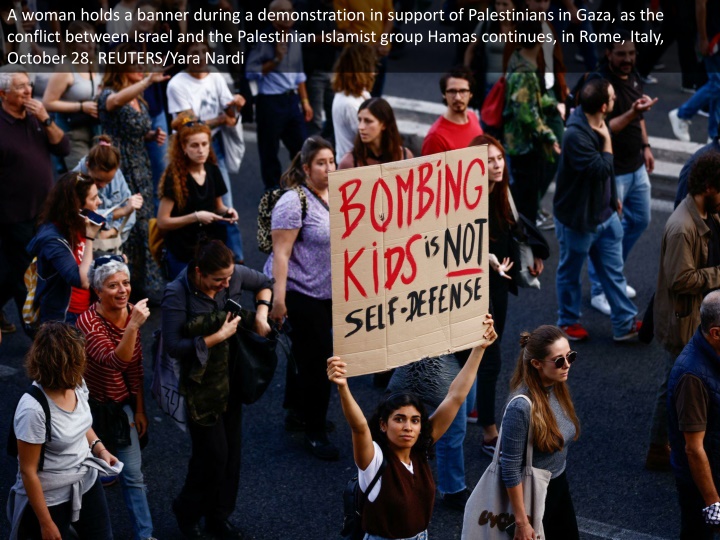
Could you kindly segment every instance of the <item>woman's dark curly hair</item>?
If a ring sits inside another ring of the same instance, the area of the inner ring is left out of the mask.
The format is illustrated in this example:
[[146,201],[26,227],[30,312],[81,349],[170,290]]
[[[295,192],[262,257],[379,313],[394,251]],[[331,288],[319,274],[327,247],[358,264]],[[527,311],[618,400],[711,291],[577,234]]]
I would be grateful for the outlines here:
[[386,433],[381,430],[380,424],[381,420],[387,424],[390,417],[394,412],[403,407],[408,406],[413,406],[420,412],[421,418],[421,430],[417,441],[413,447],[413,451],[418,451],[424,453],[429,453],[433,445],[432,434],[432,429],[426,409],[419,398],[415,394],[403,392],[396,392],[387,397],[377,408],[371,418],[369,424],[373,440],[378,443],[383,451],[387,450],[389,447]]
[[74,250],[79,239],[85,235],[85,219],[79,215],[94,181],[89,177],[77,172],[69,172],[60,177],[51,190],[45,202],[39,218],[39,224],[54,223],[63,237],[68,241]]

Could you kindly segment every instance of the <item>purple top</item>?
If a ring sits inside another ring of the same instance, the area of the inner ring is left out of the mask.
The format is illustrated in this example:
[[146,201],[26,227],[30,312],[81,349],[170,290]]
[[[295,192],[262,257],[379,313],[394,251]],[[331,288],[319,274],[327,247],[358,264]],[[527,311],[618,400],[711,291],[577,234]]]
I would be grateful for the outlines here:
[[[329,212],[312,192],[306,186],[302,187],[307,196],[307,212],[303,223],[302,216],[302,208],[298,194],[293,190],[286,192],[278,201],[272,211],[272,230],[281,230],[302,229],[293,247],[289,262],[286,290],[298,292],[317,299],[332,299],[331,276],[330,229]],[[272,277],[273,254],[271,252],[264,267],[264,272],[267,276]]]

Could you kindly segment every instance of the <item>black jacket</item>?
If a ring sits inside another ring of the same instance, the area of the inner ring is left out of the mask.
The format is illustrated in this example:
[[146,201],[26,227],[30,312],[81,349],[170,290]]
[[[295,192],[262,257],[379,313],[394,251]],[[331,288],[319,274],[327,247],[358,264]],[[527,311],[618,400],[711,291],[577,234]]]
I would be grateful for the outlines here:
[[605,192],[606,182],[610,181],[610,207],[617,212],[617,193],[613,165],[613,155],[602,151],[602,141],[600,135],[593,131],[581,107],[577,107],[568,120],[563,141],[554,199],[554,216],[565,226],[576,231],[593,232],[603,220],[603,215],[606,211]]

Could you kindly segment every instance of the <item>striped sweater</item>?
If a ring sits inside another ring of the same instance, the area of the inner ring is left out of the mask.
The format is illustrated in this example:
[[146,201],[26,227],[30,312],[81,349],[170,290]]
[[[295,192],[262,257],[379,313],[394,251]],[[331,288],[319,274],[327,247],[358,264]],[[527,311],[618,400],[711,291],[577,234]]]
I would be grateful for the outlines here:
[[[84,376],[92,399],[102,402],[112,401],[119,403],[127,401],[131,394],[136,394],[141,387],[143,379],[142,351],[140,333],[138,333],[131,362],[127,363],[121,360],[114,351],[123,337],[124,330],[105,319],[97,313],[95,303],[90,309],[81,315],[77,321],[76,326],[85,334],[87,359],[86,371]],[[127,321],[129,321],[133,309],[130,305]]]

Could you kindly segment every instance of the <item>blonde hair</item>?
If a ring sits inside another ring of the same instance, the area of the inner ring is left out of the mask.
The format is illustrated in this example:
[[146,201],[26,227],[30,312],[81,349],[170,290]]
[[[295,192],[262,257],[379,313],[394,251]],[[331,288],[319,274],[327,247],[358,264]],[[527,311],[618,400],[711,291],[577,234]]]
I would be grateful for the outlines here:
[[[520,336],[520,345],[522,349],[518,358],[517,365],[510,382],[511,393],[516,393],[526,387],[532,404],[531,411],[531,421],[534,445],[538,450],[548,453],[563,450],[564,440],[553,413],[538,370],[531,363],[532,359],[543,360],[549,353],[550,347],[560,339],[565,338],[563,332],[555,326],[545,325],[539,327],[530,333],[524,331]],[[560,405],[575,426],[576,433],[573,441],[578,439],[580,432],[580,426],[568,388],[565,382],[555,382],[554,391]]]

